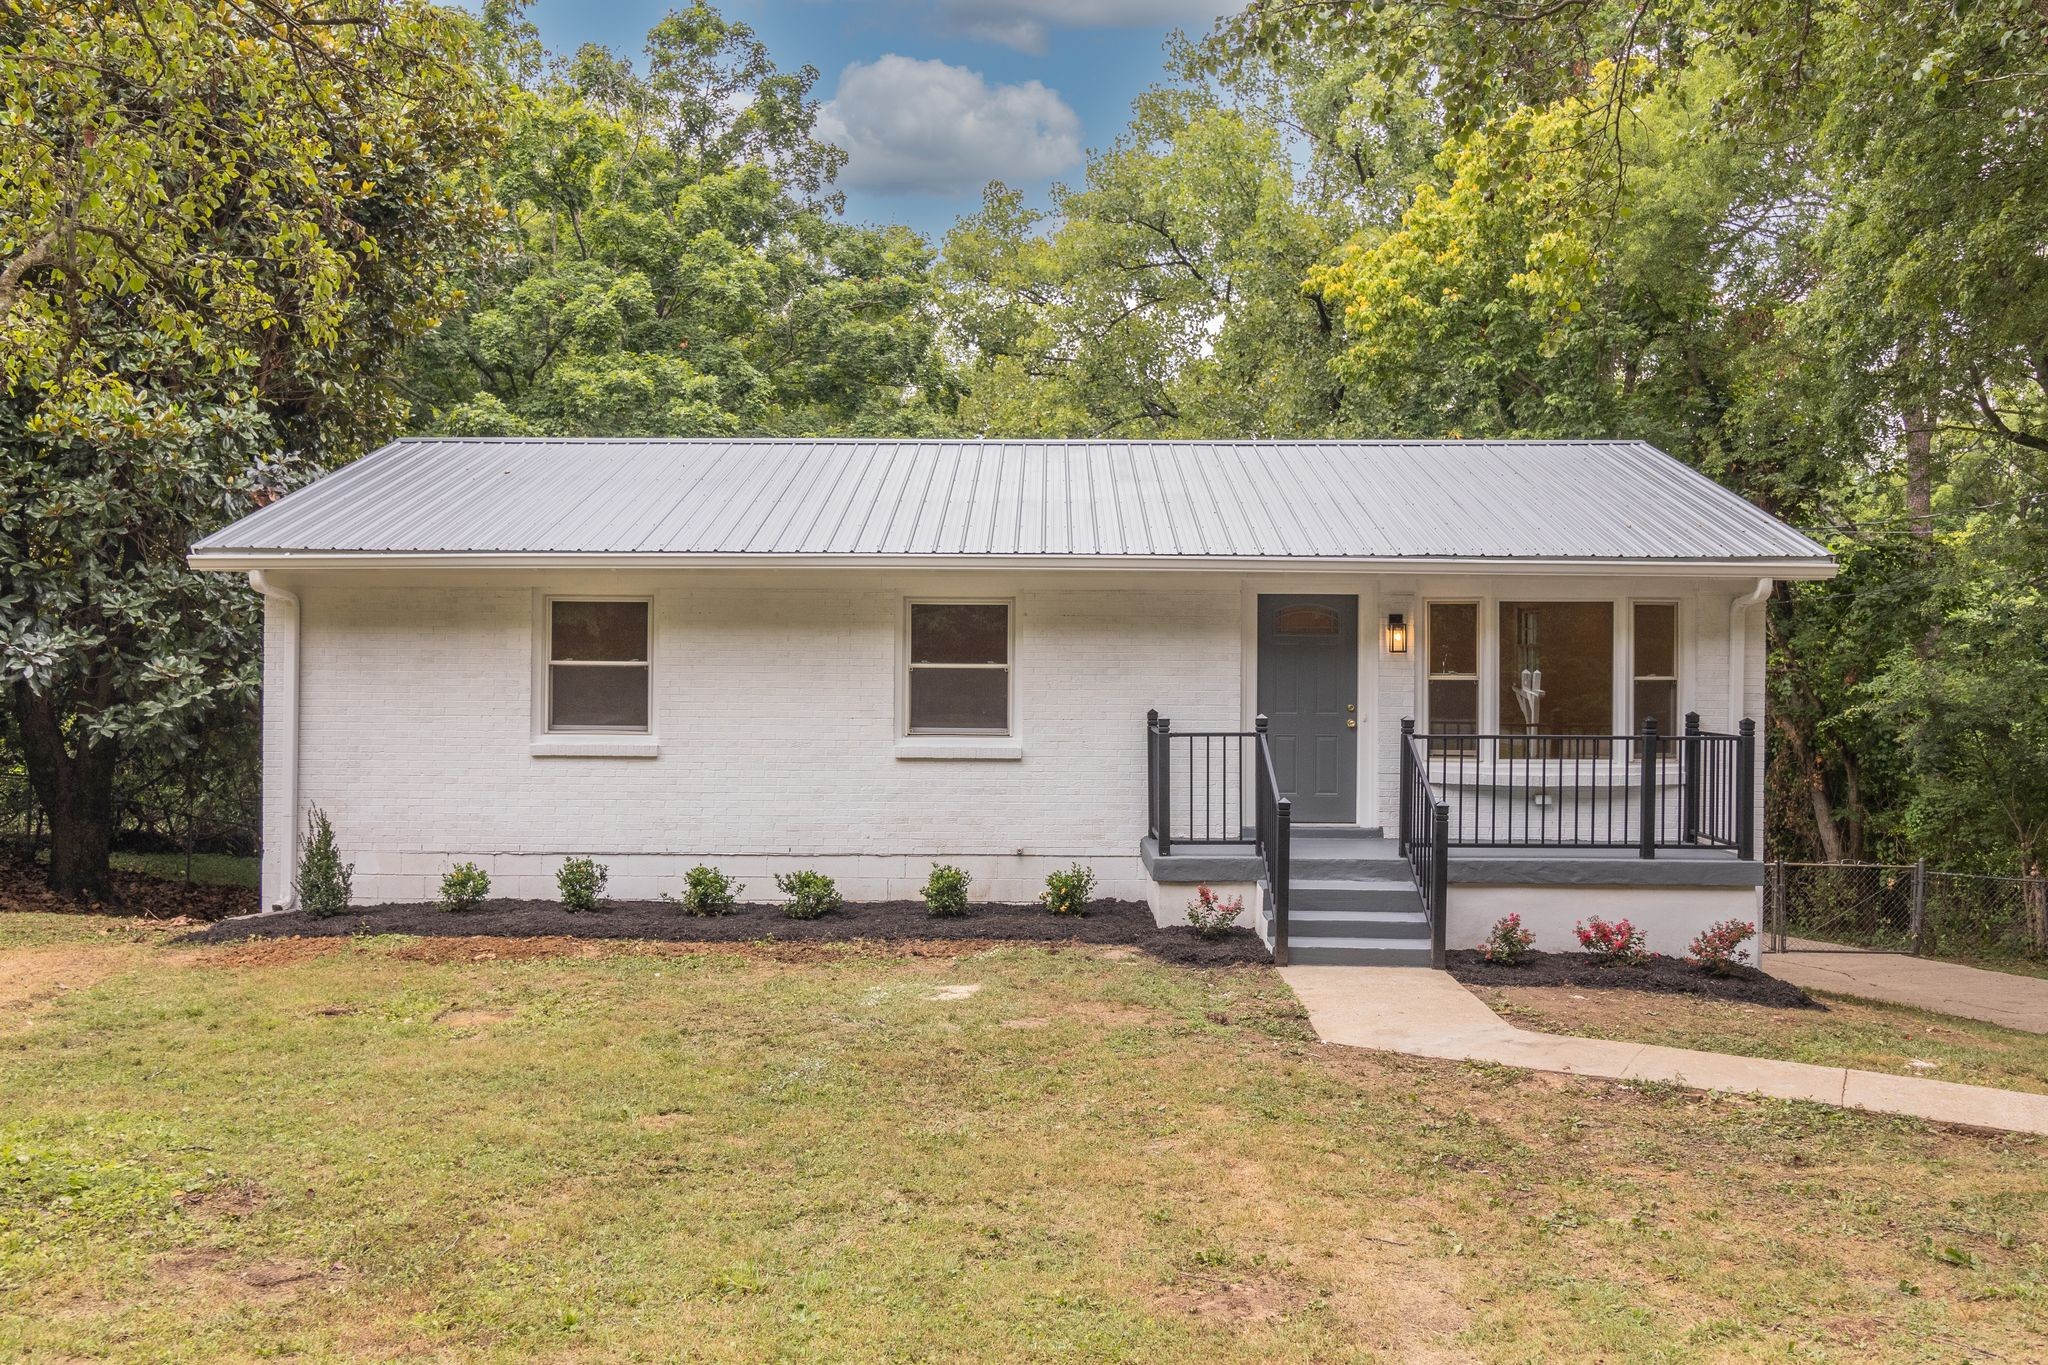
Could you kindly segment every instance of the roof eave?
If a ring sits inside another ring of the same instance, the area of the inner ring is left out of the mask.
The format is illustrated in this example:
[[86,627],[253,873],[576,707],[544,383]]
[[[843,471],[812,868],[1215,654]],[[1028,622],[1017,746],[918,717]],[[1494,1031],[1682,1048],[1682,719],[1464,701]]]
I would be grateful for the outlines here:
[[1506,571],[1552,574],[1630,573],[1657,576],[1766,577],[1791,580],[1822,580],[1838,572],[1833,558],[1632,558],[1469,556],[1344,557],[1338,556],[1104,556],[1100,555],[694,553],[258,550],[224,548],[190,553],[188,565],[203,571],[238,572],[261,569],[453,568],[506,570],[585,569],[930,569],[1248,572],[1496,573]]

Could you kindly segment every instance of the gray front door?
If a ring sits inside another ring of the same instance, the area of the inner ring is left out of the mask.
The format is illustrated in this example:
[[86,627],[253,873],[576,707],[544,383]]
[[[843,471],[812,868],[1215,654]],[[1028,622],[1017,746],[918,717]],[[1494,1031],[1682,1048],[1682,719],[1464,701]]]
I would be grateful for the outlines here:
[[1298,823],[1351,824],[1356,818],[1357,597],[1336,595],[1260,595],[1259,602],[1257,709],[1267,717],[1279,792],[1292,800],[1292,819]]

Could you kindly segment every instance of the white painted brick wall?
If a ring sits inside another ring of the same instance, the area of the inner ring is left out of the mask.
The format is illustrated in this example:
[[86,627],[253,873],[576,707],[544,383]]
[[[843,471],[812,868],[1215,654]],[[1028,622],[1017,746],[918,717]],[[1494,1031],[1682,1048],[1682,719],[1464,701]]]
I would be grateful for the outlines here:
[[[1022,902],[1036,897],[1047,871],[1079,858],[1096,866],[1106,894],[1141,897],[1149,887],[1134,852],[1144,824],[1143,713],[1157,706],[1186,726],[1235,727],[1242,707],[1237,581],[1202,577],[1161,589],[1006,585],[993,594],[1016,599],[1017,728],[1024,756],[1014,761],[906,760],[894,754],[903,587],[873,578],[835,589],[830,578],[792,577],[783,587],[678,578],[654,591],[654,727],[662,749],[656,759],[535,757],[531,754],[534,587],[354,587],[328,581],[304,587],[301,802],[324,807],[355,866],[359,901],[428,898],[448,864],[468,857],[486,867],[499,894],[553,897],[553,874],[563,856],[586,853],[610,864],[612,894],[633,898],[675,889],[690,864],[707,860],[749,880],[751,894],[773,897],[772,872],[812,866],[836,875],[852,898],[914,895],[934,859],[959,862],[976,876],[976,895]],[[276,801],[266,813],[267,843],[280,848],[285,813]],[[266,903],[281,900],[281,883],[266,887]]]
[[[1156,706],[1183,731],[1246,725],[1247,583],[1233,575],[892,575],[850,572],[746,577],[693,574],[452,579],[430,587],[306,575],[293,583],[302,595],[299,811],[318,803],[333,817],[363,901],[429,898],[448,864],[471,858],[490,870],[498,894],[550,897],[561,858],[586,853],[610,864],[613,894],[636,898],[675,888],[688,865],[707,860],[750,882],[749,895],[772,896],[772,873],[806,866],[832,873],[856,899],[914,895],[933,859],[961,863],[977,877],[976,895],[1023,902],[1036,896],[1046,871],[1078,858],[1096,867],[1105,893],[1143,899],[1152,889],[1134,854],[1143,827],[1143,713]],[[531,752],[535,601],[539,591],[603,592],[654,596],[654,719],[662,752],[654,759],[535,757]],[[1017,726],[1024,754],[1018,761],[915,761],[895,756],[902,598],[940,594],[1013,598],[1017,604]],[[1378,769],[1381,823],[1395,824],[1398,721],[1415,710],[1414,656],[1389,656],[1376,646],[1380,620],[1366,617],[1364,696],[1373,698],[1360,773]],[[266,619],[264,901],[285,900],[288,835],[280,661],[289,637],[275,602]],[[1712,729],[1725,724],[1727,581],[1685,587],[1693,602],[1694,700]],[[1754,612],[1747,712],[1762,720],[1762,622]],[[1379,595],[1378,613],[1418,611],[1414,580],[1392,580]],[[1293,591],[1288,582],[1256,578],[1251,591]],[[1305,591],[1333,590],[1327,575]]]

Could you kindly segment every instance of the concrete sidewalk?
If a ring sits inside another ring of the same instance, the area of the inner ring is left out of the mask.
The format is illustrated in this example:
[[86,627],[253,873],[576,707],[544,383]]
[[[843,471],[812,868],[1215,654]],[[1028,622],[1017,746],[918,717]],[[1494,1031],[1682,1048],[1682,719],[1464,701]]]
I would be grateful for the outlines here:
[[1795,951],[1763,953],[1758,965],[1764,972],[1801,987],[1953,1015],[2038,1034],[2048,1034],[2048,980],[1892,953]]
[[1306,1007],[1318,1036],[1327,1042],[1441,1059],[1478,1061],[1614,1080],[1656,1081],[1704,1089],[1808,1101],[1976,1127],[2048,1135],[2048,1096],[1846,1069],[1675,1048],[1536,1033],[1512,1027],[1445,972],[1415,968],[1316,965],[1282,967],[1281,974]]

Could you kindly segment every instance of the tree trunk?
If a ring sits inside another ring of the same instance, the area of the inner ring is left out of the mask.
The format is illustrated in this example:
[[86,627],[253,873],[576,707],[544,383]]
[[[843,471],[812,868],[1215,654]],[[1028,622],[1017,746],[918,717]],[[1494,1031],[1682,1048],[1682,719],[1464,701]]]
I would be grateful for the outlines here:
[[1905,411],[1905,498],[1908,515],[1908,532],[1914,539],[1923,543],[1931,541],[1933,534],[1931,499],[1934,483],[1933,452],[1933,425],[1929,411],[1923,407],[1914,407]]
[[79,900],[105,899],[111,887],[109,857],[113,825],[113,785],[117,749],[109,742],[94,742],[79,733],[75,751],[65,743],[63,727],[52,698],[33,693],[23,684],[13,687],[14,710],[30,782],[49,821],[51,850],[46,882],[53,892]]

